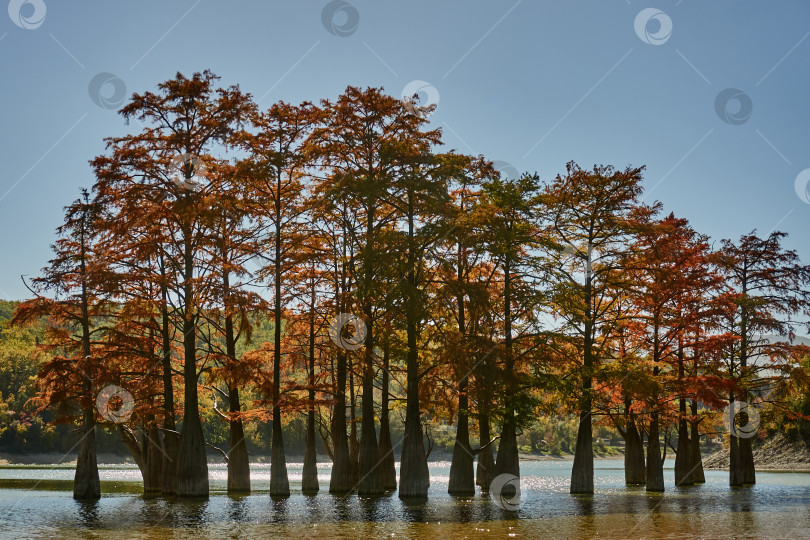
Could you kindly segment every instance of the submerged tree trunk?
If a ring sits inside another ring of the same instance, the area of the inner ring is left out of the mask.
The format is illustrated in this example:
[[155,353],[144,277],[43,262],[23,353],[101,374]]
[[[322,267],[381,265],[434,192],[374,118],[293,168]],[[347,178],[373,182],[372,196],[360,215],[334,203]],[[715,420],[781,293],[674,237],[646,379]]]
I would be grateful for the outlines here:
[[733,435],[729,435],[729,485],[732,487],[739,487],[743,485],[742,478],[742,469],[740,461],[739,447],[738,438]]
[[[249,494],[251,489],[249,461],[242,419],[234,416],[241,412],[241,405],[238,387],[229,387],[229,410],[231,414],[229,422],[229,447],[227,467],[228,476],[227,481],[227,489],[229,494]],[[237,363],[236,354],[236,341],[232,317],[229,313],[225,318],[226,351],[229,362]],[[226,294],[225,299],[226,306],[228,305],[229,275],[225,271],[223,282]]]
[[[594,363],[593,354],[593,325],[591,321],[591,299],[590,272],[587,272],[585,291],[586,319],[584,326],[583,366],[585,371],[582,383],[582,395],[580,399],[580,418],[575,449],[575,454],[572,469],[570,489],[570,494],[592,494],[594,490],[594,480],[593,476],[594,464],[592,424],[592,398],[591,394],[592,384],[592,376],[591,372]],[[590,250],[588,262],[590,266]]]
[[336,398],[333,411],[331,431],[332,435],[333,463],[330,480],[329,492],[338,495],[344,495],[352,489],[353,484],[346,430],[346,398],[347,360],[345,351],[338,351],[336,377],[337,381],[335,390]]
[[[675,486],[686,486],[694,484],[693,475],[693,469],[691,444],[688,427],[686,419],[686,400],[682,393],[679,397],[679,407],[678,438],[674,468]],[[684,353],[683,340],[679,339],[677,359],[678,361],[678,378],[681,384],[685,376]]]
[[663,462],[661,454],[659,431],[659,420],[657,412],[653,411],[649,429],[649,435],[647,443],[646,485],[647,492],[665,492],[663,468]]
[[275,200],[275,223],[274,246],[275,257],[273,262],[274,268],[274,343],[273,366],[273,381],[272,396],[273,400],[270,484],[270,497],[289,497],[290,493],[285,451],[283,442],[280,397],[282,309],[283,305],[282,292],[282,223],[281,202],[282,176],[281,171],[277,170],[275,175],[277,184],[276,189],[277,196]]
[[625,447],[624,466],[625,464],[625,479],[626,485],[644,485],[646,482],[646,470],[643,443],[635,422],[635,418],[632,415],[627,418],[627,426],[624,433]]
[[[73,498],[77,500],[94,500],[100,498],[100,485],[97,462],[96,450],[95,427],[94,411],[92,405],[84,408],[82,417],[81,436],[74,479]],[[90,386],[88,381],[84,386],[89,394]]]
[[459,405],[457,429],[449,477],[448,494],[466,496],[475,494],[475,483],[473,463],[474,457],[470,446],[469,431],[467,381],[466,377],[459,383]]
[[[73,498],[79,500],[92,500],[100,498],[100,485],[97,462],[95,431],[95,398],[93,394],[92,379],[85,371],[82,383],[82,392],[84,400],[82,407],[82,417],[78,455],[74,481]],[[82,332],[81,341],[83,358],[88,361],[91,357],[89,303],[86,276],[85,218],[83,214],[81,218],[80,241],[80,249],[81,301],[81,322]]]
[[416,258],[413,238],[415,233],[413,194],[409,188],[408,193],[408,266],[406,312],[407,352],[406,364],[407,376],[407,396],[405,431],[401,458],[399,498],[426,498],[429,486],[429,473],[425,452],[419,398],[419,360],[417,344],[418,338],[416,287]]
[[[743,485],[742,467],[739,446],[739,439],[733,433],[734,420],[734,411],[730,410],[730,422],[731,422],[729,438],[729,485],[732,487],[738,487]],[[729,402],[732,403],[736,400],[732,392],[729,398]]]
[[184,363],[184,412],[177,457],[177,494],[182,497],[209,497],[209,486],[206,447],[199,413],[197,384],[198,378],[196,367],[196,316],[193,312],[194,304],[193,276],[194,272],[191,232],[184,230],[186,240],[184,258],[185,265],[184,286],[185,311],[183,321]]
[[315,495],[319,490],[317,471],[317,459],[315,441],[315,368],[314,364],[315,348],[315,291],[313,283],[310,309],[309,334],[309,358],[308,373],[309,377],[308,404],[305,447],[305,453],[302,474],[302,492],[306,495]]
[[144,494],[156,494],[161,493],[162,489],[163,465],[164,451],[161,437],[159,431],[156,426],[153,425],[142,432],[142,437],[141,448],[143,448],[143,465],[142,472],[144,487]]
[[392,491],[397,489],[396,466],[390,431],[389,388],[390,378],[389,369],[390,357],[389,359],[390,349],[386,342],[383,354],[383,365],[381,394],[380,429],[380,439],[381,469],[383,490]]
[[162,495],[177,495],[177,463],[179,444],[179,438],[177,434],[174,412],[174,398],[171,363],[172,354],[170,328],[170,320],[168,310],[167,289],[165,283],[166,278],[163,263],[161,258],[161,276],[163,280],[161,284],[161,292],[162,300],[161,307],[162,371],[163,393],[163,404],[162,437],[163,441],[161,491]]
[[374,399],[374,373],[372,344],[374,343],[372,307],[369,300],[366,300],[364,312],[367,326],[367,336],[364,349],[364,355],[362,385],[363,391],[361,405],[361,431],[358,461],[358,495],[382,495],[384,492],[381,479],[380,458],[375,422]]
[[[249,458],[245,439],[243,423],[241,419],[229,421],[229,447],[227,469],[228,473],[227,488],[229,494],[247,494],[251,492]],[[241,411],[241,406],[238,388],[229,388],[229,404],[231,413],[237,413]]]
[[492,445],[488,445],[491,439],[490,430],[488,408],[481,400],[479,403],[478,419],[479,425],[479,449],[476,471],[476,483],[480,488],[482,492],[488,492],[491,484],[495,476],[495,462],[492,449]]
[[742,484],[747,486],[756,484],[755,466],[753,457],[752,438],[739,437],[739,442],[741,477]]
[[574,460],[572,470],[570,493],[575,494],[593,494],[593,467],[594,461],[592,441],[592,427],[590,405],[590,399],[588,398],[588,406],[581,411],[576,443]]
[[494,471],[495,476],[506,474],[513,475],[520,478],[520,470],[518,450],[516,440],[516,424],[513,416],[506,419],[503,426]]
[[349,376],[350,412],[349,447],[350,471],[352,484],[356,485],[359,480],[359,442],[357,434],[356,401],[354,378],[354,373],[350,366]]
[[703,466],[700,446],[699,429],[699,422],[697,418],[698,407],[696,400],[691,400],[691,411],[693,418],[691,425],[690,450],[691,448],[693,469],[692,474],[692,479],[695,484],[701,484],[705,483],[705,476]]
[[[469,428],[469,399],[468,392],[469,382],[467,373],[462,373],[458,385],[459,395],[457,428],[449,477],[448,494],[466,496],[475,495],[474,456],[470,445]],[[462,345],[461,354],[463,359],[467,360],[466,336],[467,330],[464,284],[456,297],[458,311],[457,318],[458,330]],[[459,241],[457,252],[457,275],[458,283],[465,284],[465,266],[464,247]],[[466,361],[459,364],[465,371],[467,368]],[[460,373],[456,373],[457,378]]]
[[313,495],[318,493],[319,489],[319,485],[317,471],[317,461],[315,439],[315,425],[314,412],[313,408],[308,412],[307,419],[305,453],[302,474],[302,492],[306,495]]
[[515,408],[513,402],[516,383],[514,371],[514,360],[512,348],[511,290],[511,257],[507,255],[504,262],[504,299],[505,373],[506,405],[504,418],[494,471],[495,476],[506,474],[520,477],[519,458],[517,443]]
[[678,437],[674,467],[675,483],[676,486],[687,486],[695,484],[692,478],[693,467],[692,460],[691,440],[690,442],[688,427],[685,419],[679,420]]

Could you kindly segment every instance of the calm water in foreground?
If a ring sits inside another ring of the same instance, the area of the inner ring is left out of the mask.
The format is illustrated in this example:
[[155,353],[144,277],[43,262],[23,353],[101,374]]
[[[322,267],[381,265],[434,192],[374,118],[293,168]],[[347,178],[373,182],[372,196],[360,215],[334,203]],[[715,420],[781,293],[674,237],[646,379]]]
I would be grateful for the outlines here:
[[[135,466],[114,465],[101,468],[103,498],[95,503],[78,503],[71,499],[73,468],[57,466],[0,466],[0,537],[5,538],[184,538],[353,538],[515,538],[810,538],[810,473],[758,473],[758,484],[752,488],[732,489],[727,486],[728,472],[706,471],[707,483],[701,487],[674,489],[671,469],[667,471],[667,494],[649,496],[642,489],[624,487],[621,461],[597,461],[595,496],[575,498],[567,493],[571,462],[522,462],[521,501],[517,512],[505,512],[488,497],[454,498],[446,494],[449,462],[432,462],[430,497],[426,502],[404,503],[394,495],[369,500],[352,495],[341,499],[324,493],[312,498],[294,492],[300,488],[301,464],[289,464],[292,498],[273,502],[265,491],[269,480],[269,465],[252,464],[253,495],[233,499],[225,494],[226,472],[223,465],[211,465],[211,498],[204,502],[142,497],[139,472]],[[327,490],[330,464],[318,465],[322,489]]]

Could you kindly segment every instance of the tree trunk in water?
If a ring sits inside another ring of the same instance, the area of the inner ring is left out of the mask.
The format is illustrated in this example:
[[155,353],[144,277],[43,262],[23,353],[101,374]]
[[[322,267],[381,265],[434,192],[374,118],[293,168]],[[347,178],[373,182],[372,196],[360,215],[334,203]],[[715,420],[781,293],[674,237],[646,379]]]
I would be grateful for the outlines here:
[[624,459],[625,471],[625,481],[627,485],[644,485],[646,481],[645,459],[643,445],[641,438],[633,417],[629,417],[625,434],[625,455]]
[[692,454],[692,460],[693,468],[692,477],[694,483],[699,484],[705,483],[705,476],[702,461],[699,433],[699,423],[697,419],[697,402],[692,399],[691,406],[691,411],[694,418],[691,425],[691,429],[690,446]]
[[143,449],[143,460],[144,464],[142,472],[144,487],[144,494],[154,494],[161,493],[162,489],[163,466],[164,452],[162,441],[158,430],[154,425],[143,432],[141,446]]
[[[74,479],[73,498],[77,500],[94,500],[100,498],[100,485],[97,462],[95,431],[95,416],[96,396],[92,395],[92,380],[85,372],[82,384],[82,391],[85,402],[82,409],[81,436]],[[80,242],[81,305],[82,353],[85,359],[91,359],[89,304],[87,288],[85,262],[86,258],[84,219],[84,214],[81,219]]]
[[333,463],[330,480],[329,492],[333,494],[342,495],[347,493],[351,490],[353,485],[349,454],[348,442],[346,432],[346,398],[345,393],[347,373],[346,358],[345,352],[338,353],[337,366],[336,400],[333,411],[331,431],[332,431]]
[[739,439],[740,462],[741,472],[741,480],[743,485],[754,485],[756,482],[755,467],[753,458],[752,439],[741,437]]
[[179,441],[179,435],[174,432],[163,432],[163,445],[164,449],[162,471],[161,494],[165,496],[172,496],[177,495],[178,491],[177,465],[178,461]]
[[[74,480],[73,498],[77,500],[95,500],[100,498],[100,484],[97,464],[96,451],[95,428],[94,412],[92,405],[84,409],[82,419],[82,428]],[[89,381],[84,385],[89,393]]]
[[[251,490],[250,477],[249,458],[245,440],[243,423],[241,419],[230,422],[229,441],[227,490],[229,494],[249,494]],[[229,388],[230,413],[240,412],[241,407],[238,388]]]
[[[401,457],[399,492],[399,498],[426,498],[429,485],[429,474],[425,452],[418,393],[419,374],[416,326],[411,304],[407,316],[407,339],[408,343],[407,362],[407,396],[405,432]],[[409,298],[409,305],[413,300]]]
[[184,359],[184,412],[177,457],[177,494],[182,497],[209,497],[209,486],[206,447],[199,413],[197,385],[196,354],[196,316],[192,313],[194,293],[192,284],[193,274],[193,256],[189,231],[184,231],[186,237],[184,260],[185,264],[184,285],[185,310],[183,323]]
[[163,392],[163,418],[162,427],[166,430],[162,434],[163,442],[161,491],[162,495],[177,495],[177,465],[179,442],[179,438],[175,431],[176,427],[174,412],[174,397],[171,364],[172,353],[170,331],[170,320],[167,305],[167,290],[165,285],[161,285],[162,302],[161,306],[162,370]]
[[694,484],[692,472],[693,472],[692,453],[691,446],[692,442],[689,439],[689,433],[686,419],[679,419],[678,438],[674,468],[675,482],[675,486],[688,486]]
[[[733,431],[735,419],[735,412],[732,408],[730,411],[730,422],[729,447],[729,478],[730,486],[734,487],[743,486],[743,481],[742,467],[739,444],[739,438],[734,435]],[[729,403],[734,403],[735,397],[732,392],[729,397]]]
[[280,404],[281,352],[282,302],[282,272],[281,201],[281,170],[276,170],[277,195],[275,202],[275,227],[274,292],[274,344],[273,367],[273,395],[270,488],[270,497],[289,497],[290,493],[285,452],[282,434],[282,425]]
[[664,484],[663,463],[661,452],[659,437],[659,426],[658,413],[653,413],[651,421],[647,447],[646,484],[646,490],[649,492],[664,492],[665,488]]
[[574,460],[572,468],[570,494],[592,494],[594,490],[593,470],[594,466],[592,423],[592,398],[591,394],[592,384],[592,375],[590,371],[594,365],[593,350],[593,325],[590,321],[591,317],[591,294],[590,257],[591,253],[589,248],[588,254],[585,291],[586,317],[584,328],[583,366],[585,370],[582,383],[582,395],[580,399],[580,420],[578,428]]
[[508,474],[520,477],[519,457],[516,439],[516,426],[513,415],[505,420],[501,434],[494,473],[497,476],[503,474]]
[[[177,484],[177,494],[182,497],[208,497],[209,493],[208,470],[205,443],[197,405],[195,398],[192,408],[186,407],[184,415],[178,451]],[[196,394],[196,380],[193,387]]]
[[479,424],[479,446],[484,449],[479,450],[476,471],[476,483],[480,488],[482,492],[488,492],[491,484],[494,478],[495,462],[491,445],[488,445],[491,439],[489,422],[489,417],[487,407],[479,405],[479,412],[478,416]]
[[315,495],[319,490],[319,486],[317,474],[317,459],[315,441],[315,383],[314,363],[315,349],[315,322],[314,318],[315,300],[314,283],[312,289],[312,298],[310,308],[311,312],[309,328],[309,360],[308,371],[309,377],[308,404],[305,447],[305,453],[302,474],[302,492],[306,495]]
[[387,491],[392,491],[397,489],[397,484],[395,458],[392,445],[390,431],[389,390],[389,348],[386,343],[383,356],[384,368],[382,374],[382,393],[380,425],[380,447],[383,489]]
[[738,438],[733,435],[729,435],[729,457],[730,461],[729,466],[729,485],[732,487],[739,487],[743,485],[742,478],[742,473],[740,459]]
[[350,420],[349,443],[349,452],[351,481],[354,486],[359,480],[359,442],[357,434],[356,403],[354,380],[354,376],[352,371],[350,371],[349,379],[350,401]]
[[592,426],[590,406],[590,399],[586,398],[588,406],[581,411],[576,443],[574,460],[572,470],[570,493],[575,494],[592,494],[594,490],[593,473],[593,466],[594,461],[592,439]]
[[401,458],[399,490],[398,494],[401,499],[412,498],[426,498],[429,485],[429,475],[424,446],[424,439],[418,407],[414,407],[416,411],[412,412],[410,403],[406,412],[406,423]]
[[302,475],[302,492],[306,495],[313,495],[318,493],[319,489],[319,485],[317,471],[317,465],[314,410],[309,410],[307,417],[307,426],[305,448],[305,452]]
[[382,495],[384,492],[381,479],[380,458],[375,422],[374,399],[374,373],[372,344],[374,343],[374,333],[372,307],[367,299],[364,308],[364,312],[367,329],[366,345],[364,349],[364,366],[362,381],[363,392],[361,406],[361,432],[358,461],[358,495]]
[[505,387],[507,391],[506,402],[506,410],[497,455],[494,473],[496,477],[503,474],[513,475],[519,478],[519,460],[516,436],[515,408],[512,401],[516,388],[516,382],[514,374],[514,359],[512,353],[511,287],[511,257],[507,254],[504,264],[504,326],[505,340],[504,344],[506,356],[505,361]]
[[469,433],[467,382],[466,376],[460,383],[458,422],[449,477],[448,494],[466,496],[475,495],[475,482],[473,464],[473,454],[470,446]]
[[[689,432],[686,417],[686,400],[684,396],[680,394],[679,402],[678,440],[674,468],[675,486],[686,486],[694,484],[691,442],[689,439]],[[685,358],[683,340],[679,338],[678,347],[678,378],[681,384],[685,376]]]
[[286,457],[283,442],[281,421],[280,408],[274,405],[273,414],[271,460],[270,497],[290,497],[290,491],[286,463]]

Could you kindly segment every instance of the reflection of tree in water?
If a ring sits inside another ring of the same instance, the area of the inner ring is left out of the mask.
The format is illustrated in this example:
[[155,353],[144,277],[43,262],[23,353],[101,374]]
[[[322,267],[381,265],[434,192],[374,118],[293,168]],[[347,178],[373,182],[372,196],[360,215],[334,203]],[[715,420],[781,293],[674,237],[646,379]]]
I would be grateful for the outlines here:
[[290,519],[288,506],[288,499],[279,497],[280,498],[271,498],[271,508],[272,512],[270,516],[270,521],[274,523],[281,523],[281,524],[293,522],[300,518],[297,516],[292,516],[293,519]]
[[94,500],[95,501],[77,501],[76,503],[79,507],[78,514],[82,524],[89,528],[97,528],[100,520],[99,515],[99,502]]
[[230,496],[226,506],[226,509],[229,519],[236,522],[241,522],[246,521],[248,515],[246,498],[241,496]]
[[208,509],[209,500],[185,500],[179,499],[168,503],[168,512],[166,516],[167,522],[167,526],[173,527],[194,528],[202,528],[208,523],[210,515]]

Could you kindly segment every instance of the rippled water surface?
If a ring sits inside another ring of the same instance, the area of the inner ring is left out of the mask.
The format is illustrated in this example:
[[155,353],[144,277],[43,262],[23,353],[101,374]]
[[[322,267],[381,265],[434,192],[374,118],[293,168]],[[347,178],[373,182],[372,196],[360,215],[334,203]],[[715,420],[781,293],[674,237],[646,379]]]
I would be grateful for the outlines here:
[[[301,464],[289,464],[292,498],[275,502],[266,493],[270,470],[266,464],[252,464],[253,494],[245,497],[229,497],[225,492],[227,474],[223,465],[211,465],[211,496],[206,502],[141,497],[140,474],[135,466],[113,465],[101,468],[103,498],[95,503],[78,503],[71,498],[73,467],[14,466],[0,467],[0,538],[186,538],[354,538],[358,537],[415,538],[579,538],[596,537],[619,538],[810,538],[810,475],[799,473],[758,473],[758,484],[752,488],[729,489],[727,472],[707,471],[706,485],[674,490],[671,470],[666,471],[667,494],[647,495],[643,489],[624,487],[621,461],[597,461],[595,495],[586,497],[567,494],[571,462],[522,462],[521,499],[516,513],[504,511],[488,497],[455,498],[446,494],[449,462],[432,462],[430,497],[426,502],[404,503],[394,494],[379,498],[335,497],[325,493],[310,498],[294,492],[300,488]],[[318,465],[322,490],[327,490],[330,464]]]

